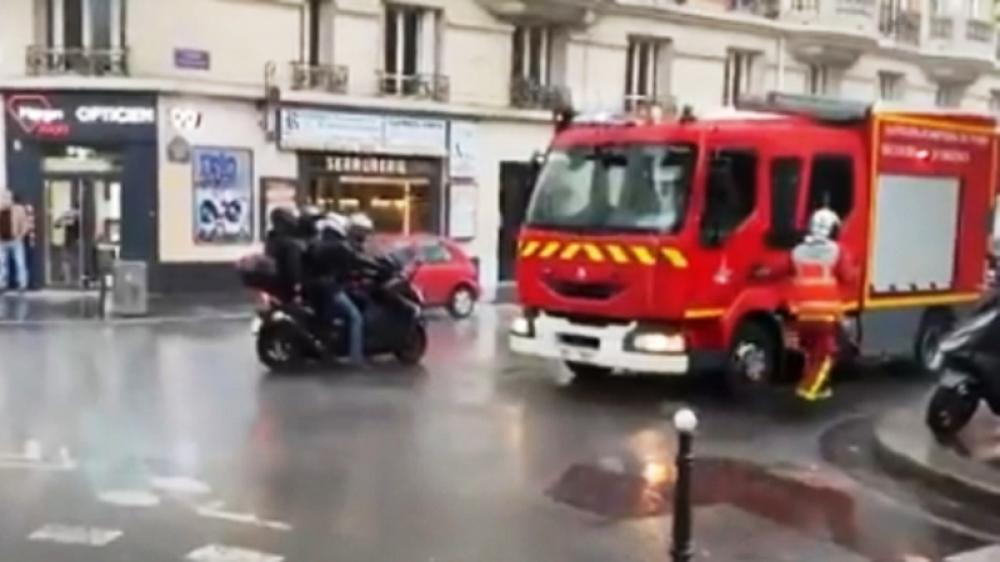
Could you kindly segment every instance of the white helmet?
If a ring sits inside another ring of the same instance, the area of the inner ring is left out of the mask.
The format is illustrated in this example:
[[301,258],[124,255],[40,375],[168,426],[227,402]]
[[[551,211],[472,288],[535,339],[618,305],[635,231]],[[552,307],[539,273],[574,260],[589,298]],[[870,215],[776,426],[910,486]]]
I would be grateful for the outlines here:
[[349,227],[352,230],[368,233],[372,232],[374,230],[374,226],[373,222],[369,216],[363,213],[358,212],[352,214],[348,217]]
[[839,227],[841,222],[837,214],[830,209],[825,207],[819,209],[814,212],[810,219],[809,226],[809,235],[816,239],[827,240],[832,239],[835,229]]
[[317,224],[317,229],[321,235],[329,233],[341,238],[347,235],[349,223],[348,219],[342,215],[335,213],[327,213]]

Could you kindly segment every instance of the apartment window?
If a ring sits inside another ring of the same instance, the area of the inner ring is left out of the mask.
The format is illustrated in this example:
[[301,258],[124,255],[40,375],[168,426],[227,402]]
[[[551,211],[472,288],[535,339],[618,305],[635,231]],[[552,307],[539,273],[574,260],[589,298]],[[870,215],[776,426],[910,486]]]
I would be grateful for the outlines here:
[[759,53],[749,51],[732,49],[728,53],[724,74],[724,85],[723,104],[727,106],[735,104],[741,96],[752,92],[756,80],[755,71],[756,63],[759,57]]
[[662,39],[633,37],[629,41],[626,64],[625,110],[629,111],[633,109],[641,102],[654,102],[660,97],[668,93],[670,89],[669,79],[670,51],[670,42]]
[[1000,114],[1000,90],[992,90],[990,94],[989,109],[992,113]]
[[948,84],[943,84],[938,86],[935,102],[938,107],[947,108],[955,108],[960,106],[964,95],[964,90],[960,86]]
[[440,13],[435,10],[412,6],[390,4],[385,8],[384,53],[385,92],[392,93],[415,94],[427,83],[426,76],[435,74],[439,58],[438,28],[440,24]]
[[817,64],[810,64],[807,69],[806,84],[806,93],[810,95],[825,96],[836,94],[835,81],[832,71],[827,65]]
[[541,85],[547,85],[550,81],[550,70],[552,59],[552,41],[553,35],[552,28],[543,26],[520,26],[515,29],[513,36],[512,53],[513,57],[512,66],[513,77],[522,78],[534,84]]
[[892,72],[879,72],[878,77],[879,99],[885,101],[899,101],[903,99],[903,75]]
[[49,47],[63,47],[77,49],[110,49],[119,47],[125,44],[125,0],[36,0],[36,13],[44,14],[44,44]]

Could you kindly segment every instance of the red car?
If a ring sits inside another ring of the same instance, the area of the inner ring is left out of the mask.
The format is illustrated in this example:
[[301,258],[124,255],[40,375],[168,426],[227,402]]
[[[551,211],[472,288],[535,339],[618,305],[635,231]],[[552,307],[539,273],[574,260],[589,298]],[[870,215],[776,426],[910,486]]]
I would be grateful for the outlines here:
[[459,246],[450,240],[436,236],[423,234],[419,235],[380,237],[374,241],[380,250],[394,255],[407,265],[419,264],[413,280],[415,286],[422,294],[427,307],[445,307],[454,318],[467,318],[474,312],[481,290],[478,280],[478,270],[476,265]]

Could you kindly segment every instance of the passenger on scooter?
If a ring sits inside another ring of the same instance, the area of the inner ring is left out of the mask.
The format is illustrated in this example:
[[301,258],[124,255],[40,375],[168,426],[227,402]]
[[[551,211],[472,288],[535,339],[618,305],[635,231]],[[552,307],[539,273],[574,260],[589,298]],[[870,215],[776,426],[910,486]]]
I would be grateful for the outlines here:
[[265,254],[274,261],[275,271],[275,296],[286,301],[296,300],[302,296],[304,274],[303,261],[306,248],[306,244],[299,236],[299,218],[293,209],[283,208],[277,208],[270,213],[271,229],[267,234],[265,242]]
[[354,213],[348,217],[348,239],[353,249],[360,254],[366,254],[369,249],[367,245],[369,237],[374,231],[374,225],[370,217],[363,213]]
[[317,235],[309,244],[308,255],[310,285],[318,294],[323,296],[326,310],[325,318],[332,323],[335,317],[334,312],[338,310],[345,315],[349,325],[349,338],[350,360],[352,364],[359,366],[364,364],[364,318],[360,309],[346,291],[350,275],[360,268],[373,266],[371,262],[352,248],[347,239],[348,227],[348,220],[338,214],[331,214],[316,223]]

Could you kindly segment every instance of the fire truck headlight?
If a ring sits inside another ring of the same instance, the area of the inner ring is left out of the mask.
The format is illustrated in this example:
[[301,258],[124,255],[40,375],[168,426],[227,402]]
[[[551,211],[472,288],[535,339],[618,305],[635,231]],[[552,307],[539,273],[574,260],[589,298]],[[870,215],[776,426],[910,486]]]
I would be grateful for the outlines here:
[[632,342],[632,345],[636,351],[651,353],[682,353],[685,349],[685,341],[682,335],[674,334],[652,333],[643,333],[635,336]]
[[515,335],[523,337],[532,337],[533,333],[532,321],[524,317],[518,317],[512,321],[510,328],[510,332]]

